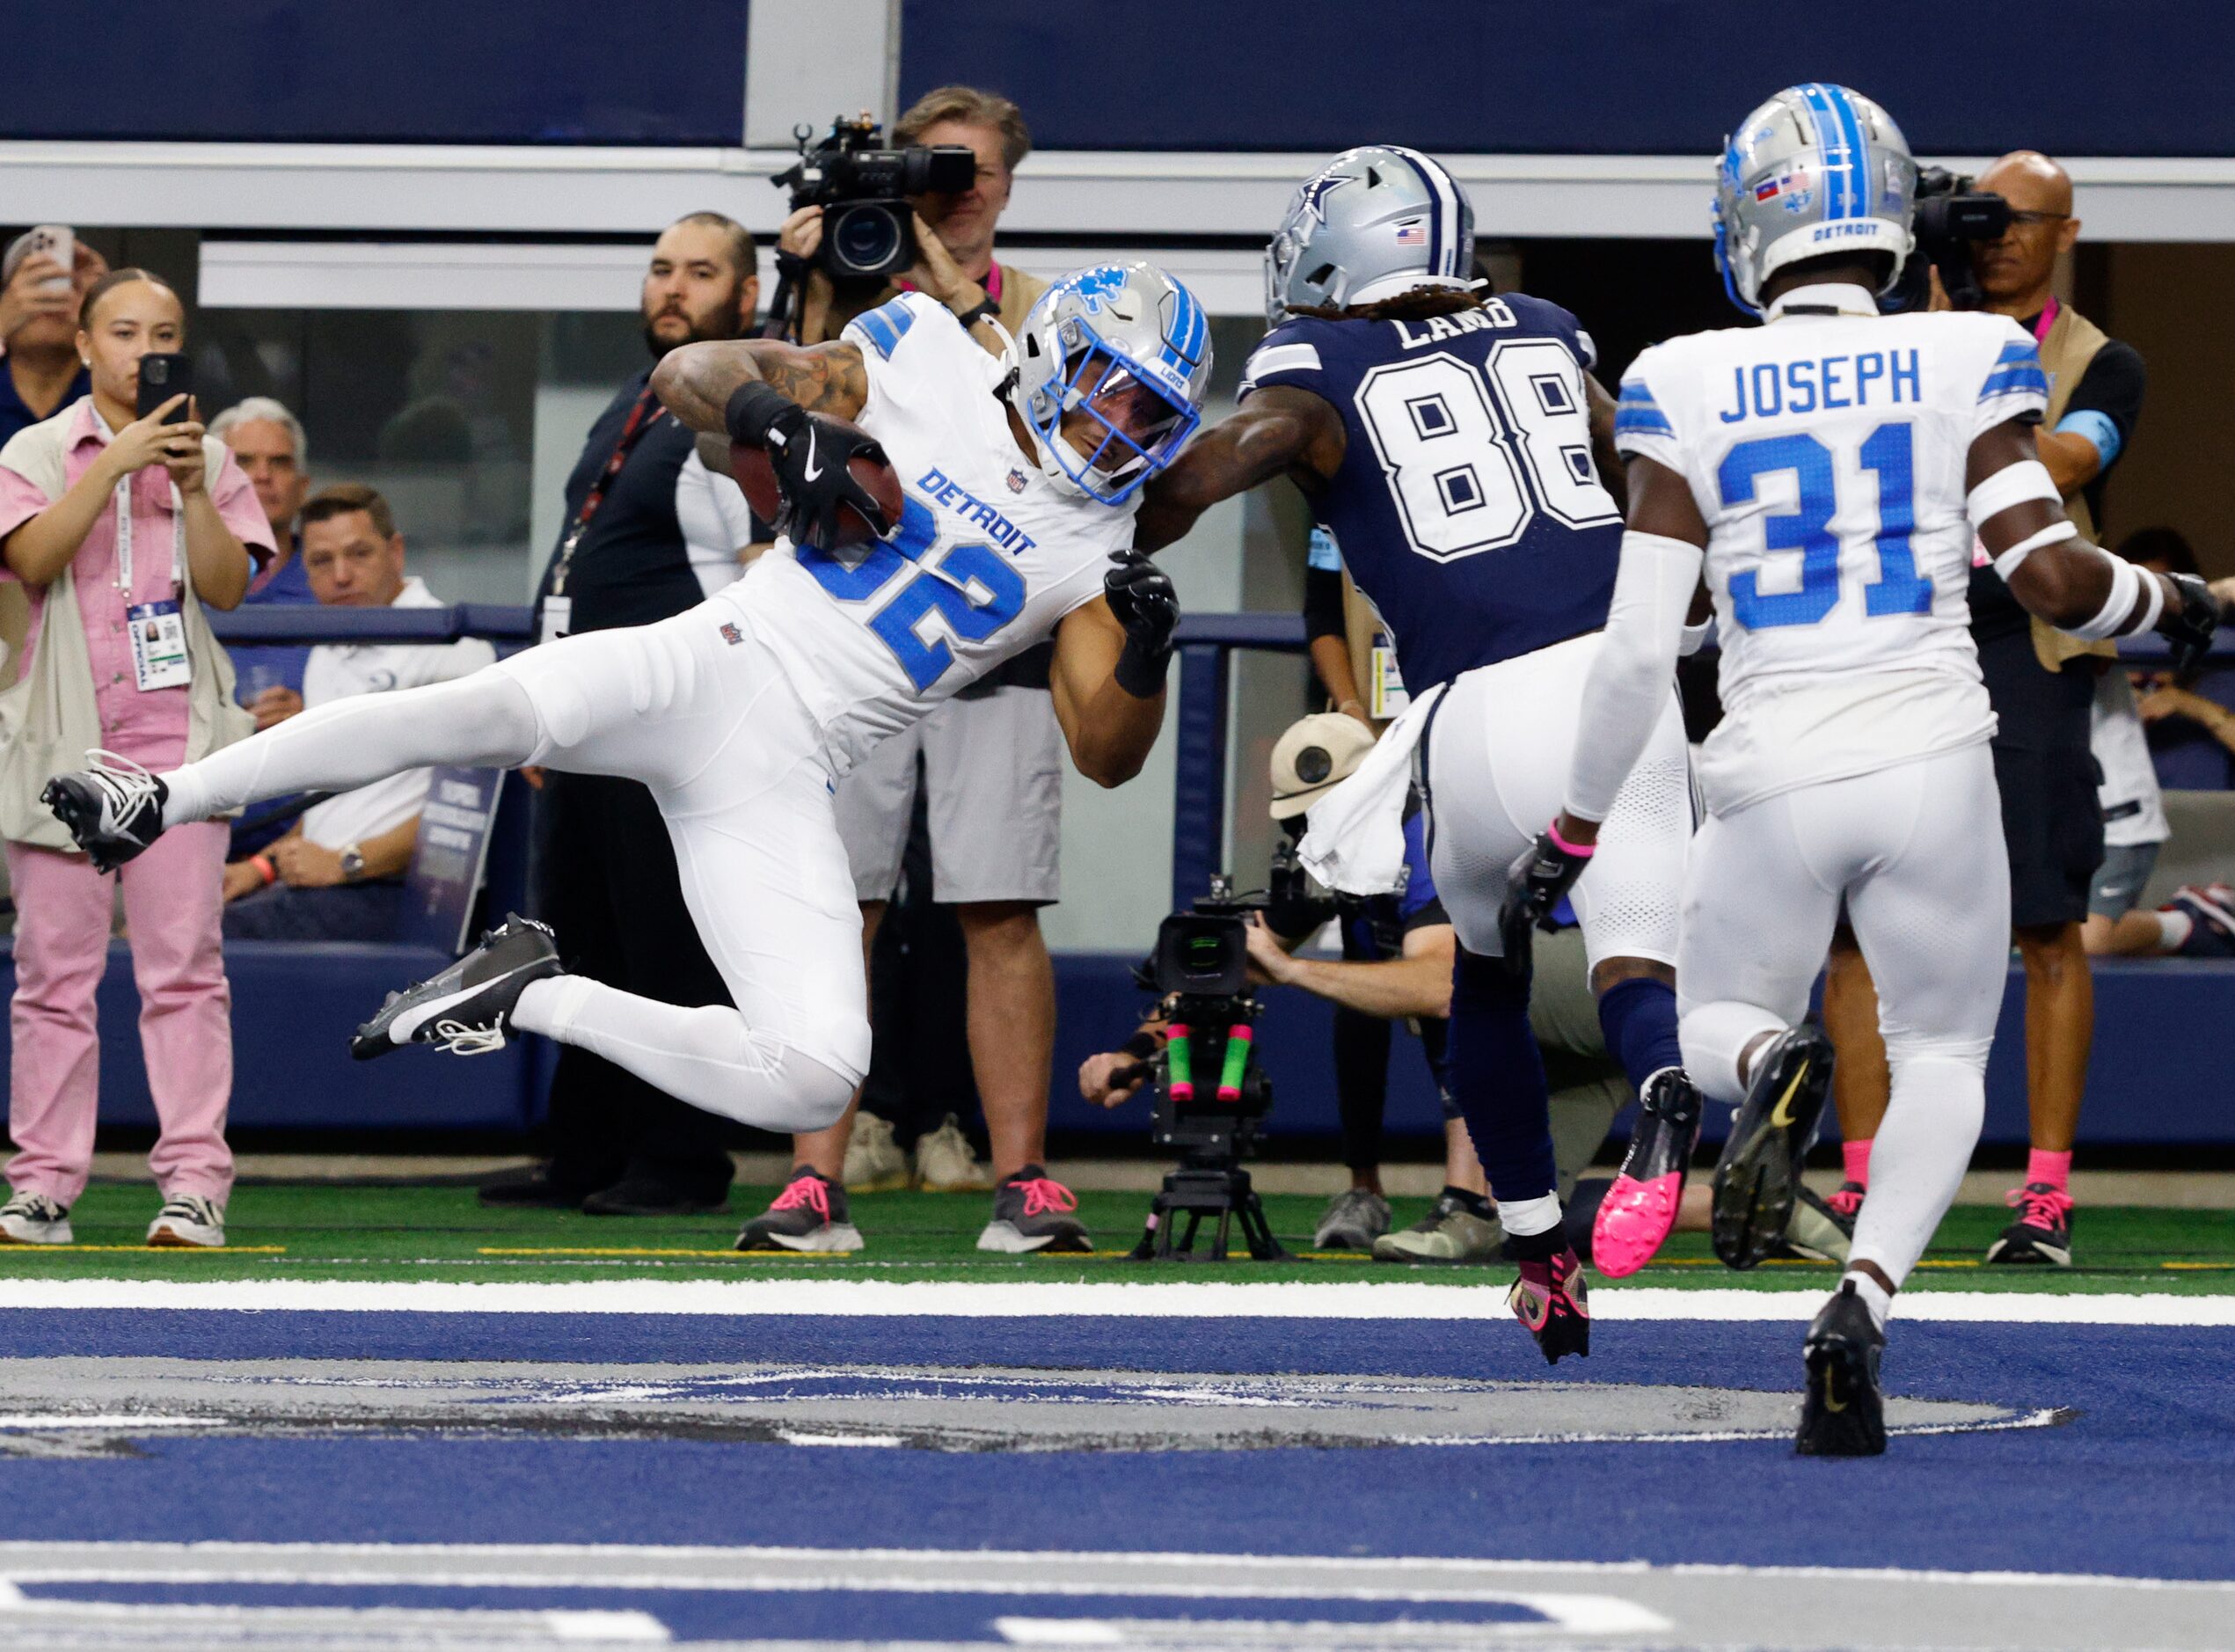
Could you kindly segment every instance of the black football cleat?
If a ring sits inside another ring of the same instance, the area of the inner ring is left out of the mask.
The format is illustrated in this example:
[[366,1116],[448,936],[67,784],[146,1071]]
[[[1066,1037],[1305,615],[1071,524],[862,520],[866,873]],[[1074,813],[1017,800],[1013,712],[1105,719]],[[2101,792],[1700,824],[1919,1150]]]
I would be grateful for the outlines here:
[[1548,1363],[1555,1364],[1567,1354],[1589,1357],[1589,1317],[1582,1265],[1572,1248],[1566,1248],[1550,1259],[1521,1261],[1519,1276],[1509,1290],[1508,1305],[1523,1327],[1530,1332]]
[[515,914],[484,936],[480,944],[444,971],[405,990],[390,995],[380,1012],[358,1029],[350,1044],[353,1057],[369,1060],[414,1042],[432,1044],[449,1053],[467,1056],[493,1053],[503,1048],[511,1029],[510,1016],[522,990],[531,982],[563,974],[550,928]]
[[2074,1202],[2064,1190],[2047,1183],[2031,1183],[2005,1195],[2005,1202],[2019,1211],[2019,1218],[2003,1231],[1986,1250],[1985,1261],[1994,1265],[2071,1266]]
[[1803,1347],[1808,1384],[1794,1447],[1799,1455],[1856,1457],[1882,1455],[1887,1445],[1879,1372],[1885,1339],[1851,1281],[1846,1281],[1820,1312],[1810,1327]]
[[87,754],[91,768],[61,774],[50,778],[40,793],[41,802],[62,822],[99,874],[113,872],[146,850],[164,830],[163,810],[168,793],[164,782],[138,764],[98,749]]
[[1652,1074],[1641,1088],[1640,1117],[1620,1170],[1601,1203],[1594,1221],[1592,1245],[1594,1263],[1605,1276],[1619,1278],[1633,1274],[1653,1257],[1674,1227],[1701,1120],[1703,1098],[1684,1071],[1671,1066]]
[[1830,1093],[1833,1054],[1830,1041],[1817,1027],[1804,1025],[1787,1029],[1762,1052],[1745,1100],[1739,1108],[1714,1173],[1711,1239],[1717,1256],[1733,1269],[1749,1269],[1774,1253],[1790,1224],[1806,1152],[1815,1137]]

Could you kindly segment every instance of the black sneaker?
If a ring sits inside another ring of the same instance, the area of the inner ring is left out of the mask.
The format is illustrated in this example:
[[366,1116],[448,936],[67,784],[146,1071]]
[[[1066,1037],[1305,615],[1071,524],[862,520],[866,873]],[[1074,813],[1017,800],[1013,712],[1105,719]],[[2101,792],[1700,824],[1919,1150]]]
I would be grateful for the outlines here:
[[1844,1267],[1849,1258],[1854,1223],[1839,1216],[1834,1206],[1804,1185],[1798,1188],[1788,1226],[1771,1253],[1779,1259],[1811,1261]]
[[1750,1268],[1772,1254],[1789,1227],[1805,1155],[1816,1135],[1830,1091],[1833,1049],[1820,1027],[1806,1024],[1788,1029],[1764,1049],[1745,1099],[1739,1109],[1714,1173],[1711,1239],[1718,1258],[1735,1269]]
[[580,1202],[582,1211],[590,1216],[639,1217],[702,1215],[718,1213],[727,1207],[727,1188],[687,1188],[650,1172],[638,1171],[628,1173],[614,1184],[590,1194]]
[[63,824],[99,873],[111,873],[147,849],[164,830],[162,815],[168,791],[164,782],[139,764],[96,749],[87,753],[91,768],[54,776],[40,791],[41,800]]
[[449,1053],[467,1056],[493,1053],[503,1048],[510,1030],[510,1014],[527,983],[563,974],[549,927],[515,914],[484,936],[481,943],[449,968],[405,991],[391,994],[382,1010],[354,1034],[350,1052],[358,1060],[372,1059],[414,1041],[432,1044]]
[[1845,1281],[1811,1323],[1804,1346],[1808,1385],[1794,1446],[1798,1454],[1817,1456],[1865,1456],[1882,1454],[1887,1447],[1879,1370],[1885,1340],[1851,1281]]
[[2030,1183],[2005,1195],[2007,1203],[2020,1211],[2019,1219],[2005,1229],[1986,1252],[1985,1260],[1989,1264],[2071,1267],[2074,1202],[2063,1190],[2048,1183]]
[[1640,1115],[1619,1173],[1603,1199],[1594,1221],[1591,1248],[1595,1265],[1608,1277],[1626,1277],[1648,1262],[1674,1228],[1701,1121],[1703,1099],[1684,1071],[1672,1067],[1653,1073],[1640,1088]]
[[1040,1253],[1091,1253],[1092,1244],[1084,1225],[1076,1218],[1077,1199],[1066,1186],[1047,1176],[1043,1166],[1033,1164],[999,1182],[993,1192],[993,1217],[976,1240],[979,1250],[1012,1254]]
[[766,1211],[743,1227],[733,1248],[744,1252],[776,1249],[817,1253],[848,1253],[863,1249],[863,1237],[850,1220],[846,1191],[842,1184],[803,1166],[796,1166],[789,1182]]

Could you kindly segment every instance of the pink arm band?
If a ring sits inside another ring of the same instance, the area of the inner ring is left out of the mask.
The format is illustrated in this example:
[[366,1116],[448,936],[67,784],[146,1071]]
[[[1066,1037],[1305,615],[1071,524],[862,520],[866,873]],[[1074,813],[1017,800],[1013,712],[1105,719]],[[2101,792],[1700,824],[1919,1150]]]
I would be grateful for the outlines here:
[[1559,834],[1556,820],[1547,827],[1547,834],[1556,847],[1565,853],[1578,858],[1588,859],[1596,853],[1596,845],[1583,845],[1570,844]]

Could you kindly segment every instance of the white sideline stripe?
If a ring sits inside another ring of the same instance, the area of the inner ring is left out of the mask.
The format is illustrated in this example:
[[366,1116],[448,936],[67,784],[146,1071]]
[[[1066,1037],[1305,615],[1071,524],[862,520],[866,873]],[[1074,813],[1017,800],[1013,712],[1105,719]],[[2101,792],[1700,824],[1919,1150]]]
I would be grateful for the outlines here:
[[[1501,1279],[1478,1286],[1345,1283],[999,1283],[813,1279],[477,1283],[414,1281],[341,1283],[286,1279],[189,1282],[87,1278],[0,1280],[0,1310],[201,1310],[997,1318],[1063,1317],[1501,1320],[1508,1317]],[[1922,1321],[2196,1327],[2235,1327],[2235,1297],[1932,1291],[1902,1297],[1896,1318]],[[1762,1290],[1602,1286],[1590,1304],[1596,1318],[1610,1321],[1806,1321],[1825,1299],[1822,1289]]]
[[[2004,1587],[2086,1587],[2235,1595],[2235,1581],[2126,1575],[1814,1565],[1422,1556],[1287,1555],[1235,1553],[554,1544],[349,1544],[0,1539],[0,1587],[19,1582],[404,1583],[439,1588],[522,1583],[523,1563],[563,1561],[566,1568],[529,1579],[536,1587],[709,1590],[836,1589],[960,1593],[1135,1593],[1243,1599],[1296,1591],[1291,1575],[1326,1572],[1332,1581],[1312,1592],[1324,1598],[1444,1600],[1473,1598],[1483,1575],[1764,1578]],[[1125,1571],[1209,1573],[1202,1583],[1121,1580]],[[106,1558],[109,1564],[55,1564],[56,1551]],[[455,1570],[441,1564],[456,1559],[484,1563],[485,1570]],[[880,1565],[921,1568],[899,1575],[870,1571]],[[1411,1581],[1422,1576],[1450,1576],[1447,1586]]]

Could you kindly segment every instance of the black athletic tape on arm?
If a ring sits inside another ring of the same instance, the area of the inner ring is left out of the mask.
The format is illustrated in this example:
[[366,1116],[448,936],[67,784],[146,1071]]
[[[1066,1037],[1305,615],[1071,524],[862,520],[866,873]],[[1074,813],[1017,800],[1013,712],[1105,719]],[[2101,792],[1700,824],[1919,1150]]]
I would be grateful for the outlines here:
[[798,404],[763,380],[749,380],[734,391],[725,406],[725,426],[733,439],[745,446],[765,447],[768,433],[788,413],[805,417]]

